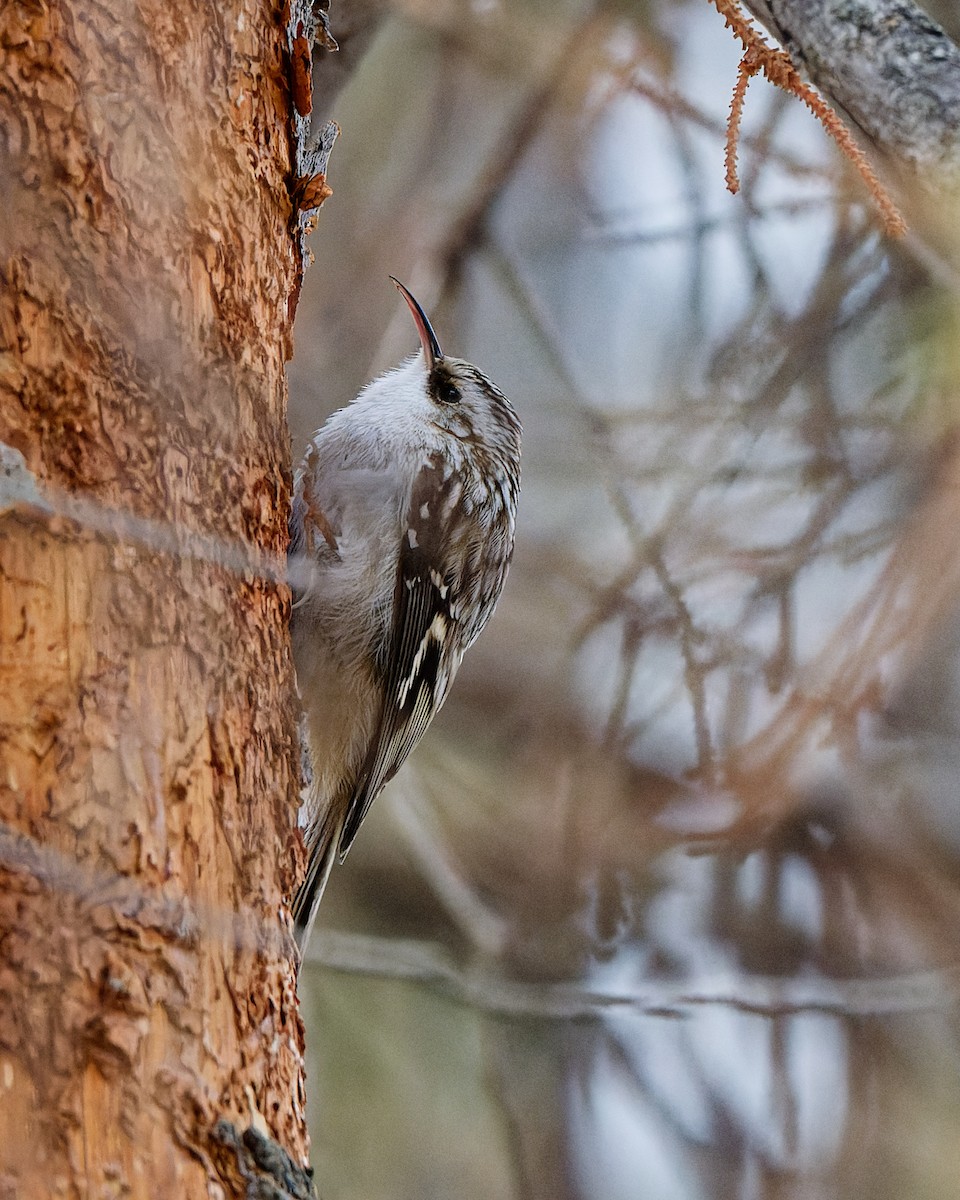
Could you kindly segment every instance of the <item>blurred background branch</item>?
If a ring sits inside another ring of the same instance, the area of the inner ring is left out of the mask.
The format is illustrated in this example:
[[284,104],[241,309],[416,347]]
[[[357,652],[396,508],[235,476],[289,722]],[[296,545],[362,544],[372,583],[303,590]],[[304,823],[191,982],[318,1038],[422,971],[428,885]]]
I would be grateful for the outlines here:
[[[906,243],[882,237],[870,196],[800,105],[758,82],[745,97],[736,198],[723,189],[725,117],[741,51],[706,3],[406,2],[390,8],[333,111],[345,134],[298,326],[290,416],[296,444],[373,373],[413,349],[384,278],[396,272],[423,292],[444,345],[479,362],[519,405],[526,431],[518,549],[503,603],[430,736],[384,796],[329,891],[301,991],[312,1028],[312,1122],[332,1195],[449,1194],[501,1197],[677,1197],[947,1197],[960,1167],[956,942],[960,927],[960,703],[956,448],[958,378],[954,192],[933,181],[937,122],[905,150],[941,211],[877,157],[914,227]],[[888,89],[926,87],[956,51],[927,32],[946,53]],[[846,110],[814,65],[799,63]]]

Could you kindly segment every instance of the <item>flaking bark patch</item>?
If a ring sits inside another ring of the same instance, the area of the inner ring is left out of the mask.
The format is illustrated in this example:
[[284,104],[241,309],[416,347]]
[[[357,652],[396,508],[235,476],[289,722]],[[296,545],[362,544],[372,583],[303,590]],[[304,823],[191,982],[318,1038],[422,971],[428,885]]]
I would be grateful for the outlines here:
[[[285,550],[290,476],[285,418],[284,356],[299,253],[290,231],[290,112],[282,27],[274,8],[247,0],[216,6],[150,0],[125,13],[84,5],[5,5],[0,10],[0,135],[8,149],[0,192],[0,440],[19,452],[48,509],[21,495],[0,507],[0,1184],[22,1195],[60,1195],[204,1196],[233,1185],[219,1178],[210,1132],[222,1117],[244,1127],[252,1100],[292,1159],[305,1162],[302,1042],[285,900],[294,884],[298,771],[285,586],[256,572],[259,553],[280,561]],[[176,550],[189,532],[230,546],[230,563]]]

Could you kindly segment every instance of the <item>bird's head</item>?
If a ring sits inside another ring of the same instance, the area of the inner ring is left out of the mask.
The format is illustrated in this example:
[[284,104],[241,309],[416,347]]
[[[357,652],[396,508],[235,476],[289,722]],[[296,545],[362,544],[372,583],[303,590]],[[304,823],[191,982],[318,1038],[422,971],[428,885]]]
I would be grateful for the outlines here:
[[484,373],[469,362],[444,354],[435,332],[422,307],[405,286],[391,277],[410,308],[421,344],[420,352],[388,377],[403,383],[413,410],[432,428],[470,447],[478,456],[491,455],[499,461],[513,463],[519,459],[521,425],[512,404]]

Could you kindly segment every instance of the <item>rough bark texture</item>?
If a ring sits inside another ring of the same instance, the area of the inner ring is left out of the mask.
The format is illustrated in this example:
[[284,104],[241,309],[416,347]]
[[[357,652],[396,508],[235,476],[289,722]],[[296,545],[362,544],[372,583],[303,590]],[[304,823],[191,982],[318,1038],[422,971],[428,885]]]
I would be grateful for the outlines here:
[[746,0],[747,7],[765,24],[790,54],[796,66],[852,119],[875,148],[895,162],[906,166],[924,185],[960,187],[960,50],[932,20],[909,0]]
[[[293,885],[297,790],[286,587],[229,566],[250,547],[280,556],[285,550],[289,475],[283,363],[289,340],[288,302],[300,265],[291,231],[289,107],[283,13],[265,0],[137,0],[129,5],[12,0],[0,6],[0,440],[18,450],[48,496],[83,496],[90,525],[18,504],[0,517],[0,1197],[185,1197],[244,1194],[223,1130],[250,1125],[252,1109],[296,1160],[304,1161],[302,1037],[283,899]],[[184,531],[225,539],[225,559],[175,551]]]

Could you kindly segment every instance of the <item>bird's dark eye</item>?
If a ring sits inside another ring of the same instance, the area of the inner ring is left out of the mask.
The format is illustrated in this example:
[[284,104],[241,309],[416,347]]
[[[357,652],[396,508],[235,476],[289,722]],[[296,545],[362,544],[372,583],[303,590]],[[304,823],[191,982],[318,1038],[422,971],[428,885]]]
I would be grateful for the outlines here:
[[462,398],[462,393],[460,389],[452,380],[447,379],[445,380],[439,380],[434,390],[434,397],[439,403],[448,404],[455,404],[460,402]]

